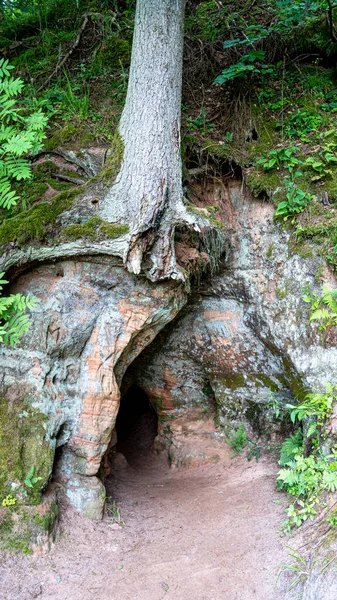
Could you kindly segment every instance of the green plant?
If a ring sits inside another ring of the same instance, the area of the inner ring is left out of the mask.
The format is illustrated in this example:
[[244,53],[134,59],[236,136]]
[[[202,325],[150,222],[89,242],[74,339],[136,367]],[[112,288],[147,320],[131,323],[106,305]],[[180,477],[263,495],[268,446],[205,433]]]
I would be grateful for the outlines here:
[[285,221],[290,217],[292,217],[302,212],[310,203],[313,199],[313,195],[303,191],[294,181],[286,180],[284,183],[286,187],[286,199],[278,204],[275,214],[275,219],[280,217]]
[[14,206],[19,197],[12,188],[12,182],[32,178],[31,170],[29,161],[24,157],[30,153],[35,154],[42,146],[41,142],[46,137],[44,131],[48,120],[41,110],[28,115],[16,102],[17,97],[23,91],[23,79],[11,77],[10,70],[14,68],[3,57],[0,61],[0,118],[1,122],[0,133],[0,207],[9,210]]
[[214,124],[209,122],[206,111],[204,107],[202,107],[199,114],[196,118],[188,117],[186,119],[187,129],[191,131],[199,130],[205,136],[213,130],[215,126]]
[[37,483],[43,478],[34,476],[35,467],[33,466],[32,466],[29,471],[27,475],[24,480],[24,484],[28,487],[32,489],[36,483]]
[[303,444],[303,435],[302,430],[300,427],[295,434],[291,435],[285,439],[281,447],[281,450],[279,462],[280,466],[285,466],[293,461],[296,455],[303,454],[304,449]]
[[315,293],[311,293],[309,287],[304,288],[302,297],[303,301],[311,305],[310,308],[310,321],[319,321],[319,329],[323,331],[327,329],[328,327],[337,325],[337,291],[330,288],[323,282],[321,297]]
[[231,430],[229,434],[226,438],[227,443],[230,445],[233,450],[232,457],[237,455],[247,446],[248,442],[247,436],[244,425],[242,423],[237,430]]
[[260,165],[264,167],[262,168],[267,171],[271,170],[275,168],[283,168],[291,170],[302,162],[294,155],[298,150],[298,146],[290,146],[292,147],[285,148],[283,147],[269,151],[267,156],[263,157],[256,162],[256,165]]
[[106,509],[108,513],[111,517],[112,518],[112,522],[114,522],[123,527],[125,526],[125,523],[121,516],[120,509],[120,508],[117,503],[117,501],[110,499],[112,498],[107,498],[108,501]]
[[287,546],[289,553],[290,558],[294,560],[294,562],[290,564],[284,564],[280,566],[276,582],[276,586],[278,583],[281,575],[285,573],[293,573],[293,578],[288,586],[288,590],[290,590],[300,583],[304,583],[308,577],[309,573],[309,566],[308,561],[295,550],[291,546]]
[[327,523],[329,523],[332,527],[334,530],[337,526],[337,508],[330,513],[328,518],[327,519]]
[[261,74],[269,74],[274,73],[274,68],[272,65],[264,63],[265,56],[265,52],[261,50],[252,50],[250,53],[243,55],[237,63],[223,70],[219,76],[214,80],[213,84],[219,84],[221,85],[230,80],[241,77],[248,73]]
[[25,296],[19,293],[10,295],[6,297],[1,296],[1,290],[3,289],[3,285],[8,283],[8,281],[3,279],[4,273],[0,273],[0,343],[10,344],[12,347],[18,342],[20,338],[29,328],[30,324],[29,317],[26,313],[27,309],[31,309],[37,304],[38,300],[29,294]]
[[284,127],[284,133],[291,137],[298,137],[303,142],[309,142],[313,140],[308,137],[308,134],[318,130],[322,126],[323,118],[318,112],[312,112],[303,109],[299,109],[294,113],[289,114],[285,120],[284,124],[280,123],[278,125],[279,128]]
[[[80,85],[71,83],[67,73],[65,70],[64,75],[66,84],[66,88],[62,95],[63,120],[67,121],[73,118],[81,120],[88,118],[89,114],[89,90],[84,88]],[[79,95],[75,94],[79,91]]]
[[289,506],[286,511],[288,518],[284,524],[284,531],[290,531],[293,526],[299,526],[310,517],[312,521],[317,513],[317,509],[320,504],[320,496],[323,491],[335,492],[337,489],[337,460],[334,454],[326,456],[315,454],[311,454],[307,457],[297,454],[292,461],[288,462],[285,468],[281,469],[278,474],[277,481],[280,488],[285,490],[296,499]]
[[12,496],[11,494],[8,494],[2,501],[1,505],[4,507],[8,506],[7,507],[15,505],[17,501],[17,498]]
[[293,526],[299,527],[303,522],[309,518],[313,520],[321,503],[321,496],[323,492],[337,492],[337,454],[335,450],[329,455],[324,455],[321,450],[320,443],[325,437],[325,424],[332,411],[332,407],[337,398],[337,385],[327,384],[325,393],[307,393],[298,405],[287,404],[286,408],[290,411],[290,419],[294,424],[299,423],[300,427],[296,433],[285,440],[282,446],[279,463],[283,468],[278,472],[277,482],[280,488],[286,490],[294,499],[286,510],[287,518],[283,526],[284,531],[290,531]]
[[269,399],[267,405],[267,409],[271,415],[271,419],[277,421],[283,421],[286,415],[285,409],[284,405],[280,403],[278,399],[276,398],[275,393],[271,391],[269,395]]

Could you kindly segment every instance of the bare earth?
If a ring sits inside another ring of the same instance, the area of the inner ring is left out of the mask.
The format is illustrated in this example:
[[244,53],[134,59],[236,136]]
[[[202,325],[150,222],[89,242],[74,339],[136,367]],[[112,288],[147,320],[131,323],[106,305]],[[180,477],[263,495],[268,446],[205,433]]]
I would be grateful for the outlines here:
[[268,457],[262,457],[259,462],[248,462],[244,455],[231,459],[229,450],[225,449],[220,463],[204,465],[189,469],[170,469],[164,457],[155,455],[145,450],[137,461],[129,458],[132,468],[122,455],[117,455],[115,470],[106,483],[109,496],[117,500],[125,526],[113,522],[111,515],[107,514],[102,522],[92,522],[82,518],[70,508],[63,509],[60,524],[61,534],[54,548],[45,556],[13,556],[2,559],[0,567],[0,600],[30,600],[36,598],[47,600],[274,600],[289,598],[282,582],[275,588],[277,567],[283,562],[290,562],[286,547],[290,540],[279,536],[278,529],[284,517],[285,497],[275,490],[275,474],[278,466]]

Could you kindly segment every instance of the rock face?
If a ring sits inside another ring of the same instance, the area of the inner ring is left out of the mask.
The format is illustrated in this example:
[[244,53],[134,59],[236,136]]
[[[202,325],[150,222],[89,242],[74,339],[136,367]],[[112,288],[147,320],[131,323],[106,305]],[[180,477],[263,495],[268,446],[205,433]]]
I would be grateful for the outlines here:
[[[270,413],[273,397],[282,403],[293,398],[299,389],[323,391],[327,382],[334,383],[337,348],[328,341],[335,339],[332,331],[325,342],[318,331],[308,324],[308,310],[302,299],[302,289],[306,284],[319,293],[322,279],[336,285],[320,257],[304,258],[291,252],[291,234],[273,223],[274,206],[251,198],[240,182],[231,179],[228,184],[206,186],[198,191],[201,206],[219,205],[218,217],[226,224],[228,255],[219,274],[201,285],[190,295],[189,302],[182,286],[172,281],[154,284],[143,278],[130,276],[117,258],[100,256],[64,260],[39,266],[17,278],[13,291],[31,292],[41,300],[33,312],[31,329],[15,349],[2,348],[0,356],[1,415],[0,432],[6,441],[1,452],[0,498],[12,493],[20,497],[23,480],[32,467],[37,481],[28,495],[28,501],[38,503],[53,470],[55,450],[60,448],[56,471],[72,504],[86,516],[100,518],[104,501],[104,487],[97,476],[102,459],[111,441],[121,394],[134,382],[146,391],[160,418],[158,447],[166,447],[175,464],[217,459],[216,449],[209,455],[209,441],[223,436],[213,423],[230,428],[242,422],[257,434],[270,437],[274,430]],[[18,426],[10,437],[5,434],[13,420]]]
[[[127,376],[145,389],[157,410],[164,418],[160,434],[177,462],[183,461],[181,454],[182,435],[190,440],[193,435],[191,424],[199,416],[213,410],[218,422],[227,429],[244,422],[247,428],[268,437],[273,433],[271,408],[275,397],[280,403],[291,401],[299,390],[324,391],[326,382],[334,383],[337,348],[324,342],[318,329],[309,325],[307,305],[302,300],[302,289],[307,285],[320,294],[322,279],[336,287],[336,282],[325,267],[323,259],[318,256],[305,259],[291,252],[291,234],[273,223],[273,205],[252,199],[237,181],[225,186],[203,190],[205,204],[219,204],[221,218],[225,224],[230,249],[227,261],[221,273],[202,285],[176,320],[162,332],[134,364]],[[209,435],[216,436],[216,429],[205,425]],[[180,425],[177,429],[175,420],[178,416]]]
[[[138,280],[127,273],[118,261],[111,265],[111,259],[97,258],[92,262],[65,261],[41,266],[20,277],[14,289],[28,291],[41,300],[32,316],[31,330],[16,349],[3,349],[0,357],[1,387],[7,408],[1,411],[1,427],[4,432],[16,414],[16,425],[23,423],[21,431],[32,430],[21,437],[20,455],[24,464],[18,465],[18,478],[13,477],[13,455],[9,452],[2,459],[1,496],[16,492],[30,467],[34,467],[34,476],[39,478],[33,489],[39,499],[41,489],[45,488],[52,471],[55,448],[64,446],[64,452],[58,463],[58,472],[65,485],[67,495],[74,506],[91,518],[101,518],[104,501],[104,487],[96,476],[103,456],[108,446],[118,410],[120,396],[119,387],[125,370],[143,348],[152,341],[160,329],[174,317],[185,302],[185,294],[179,286],[170,282],[155,286],[144,280]],[[36,432],[36,422],[44,425],[44,442]],[[13,406],[19,406],[19,412],[14,412]]]

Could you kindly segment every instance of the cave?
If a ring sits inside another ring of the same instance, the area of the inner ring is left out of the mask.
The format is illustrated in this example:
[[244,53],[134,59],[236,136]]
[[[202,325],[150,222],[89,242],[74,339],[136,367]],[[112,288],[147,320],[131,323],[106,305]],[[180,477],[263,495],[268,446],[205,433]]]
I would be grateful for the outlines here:
[[130,466],[140,466],[142,462],[145,462],[148,456],[152,451],[153,443],[158,432],[158,417],[145,391],[137,385],[133,383],[122,397],[119,411],[116,422],[117,445],[115,450],[125,456]]

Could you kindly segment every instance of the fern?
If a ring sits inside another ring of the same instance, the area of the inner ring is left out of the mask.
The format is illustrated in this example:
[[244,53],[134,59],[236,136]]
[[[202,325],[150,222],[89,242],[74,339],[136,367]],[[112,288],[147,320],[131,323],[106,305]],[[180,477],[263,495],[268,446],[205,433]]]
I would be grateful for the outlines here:
[[279,462],[280,466],[285,466],[292,462],[295,456],[295,455],[299,454],[303,452],[303,434],[300,428],[295,435],[291,435],[290,437],[286,438],[282,445],[281,450],[280,458]]
[[240,429],[230,431],[229,435],[226,439],[227,443],[231,446],[233,450],[232,457],[236,456],[238,454],[247,446],[248,442],[247,436],[244,425],[242,423],[239,428]]
[[306,302],[311,304],[310,311],[310,321],[317,321],[320,323],[319,328],[324,331],[329,327],[337,325],[337,291],[330,288],[325,284],[323,284],[321,297],[318,297],[316,293],[311,296],[308,289],[304,290],[303,300]]
[[10,295],[7,297],[3,297],[1,293],[4,284],[8,283],[7,280],[3,279],[4,273],[0,273],[0,343],[4,343],[13,346],[17,343],[25,332],[29,329],[30,323],[29,317],[26,313],[27,310],[31,309],[37,304],[38,300],[34,298],[29,294],[25,296],[19,293]]
[[12,182],[31,178],[30,162],[25,157],[31,154],[36,154],[42,146],[42,142],[45,137],[44,131],[48,120],[41,110],[36,111],[29,115],[25,115],[22,110],[17,106],[16,99],[23,89],[24,83],[22,79],[12,77],[10,71],[14,68],[3,57],[0,61],[0,118],[1,122],[0,133],[0,208],[11,210],[19,198],[12,188]]

